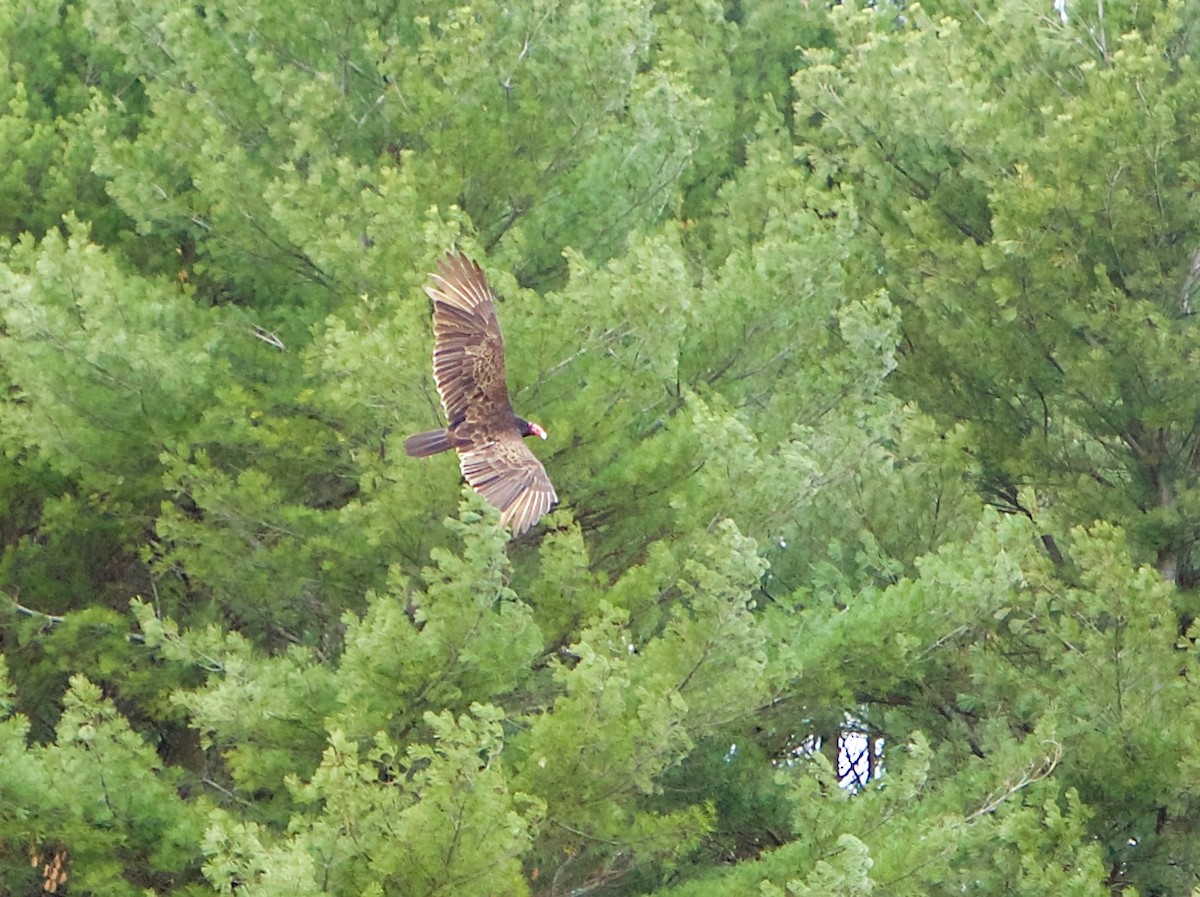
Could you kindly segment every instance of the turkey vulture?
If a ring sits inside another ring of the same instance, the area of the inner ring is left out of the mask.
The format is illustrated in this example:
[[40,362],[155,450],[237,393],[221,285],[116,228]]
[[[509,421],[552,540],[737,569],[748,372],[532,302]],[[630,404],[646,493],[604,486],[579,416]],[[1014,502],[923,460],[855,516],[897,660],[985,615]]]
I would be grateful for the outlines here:
[[438,264],[439,271],[424,289],[433,302],[434,345],[433,362],[435,383],[448,421],[447,428],[411,435],[403,445],[408,456],[422,457],[453,449],[458,451],[462,474],[470,485],[501,512],[501,521],[519,535],[527,530],[559,500],[542,464],[524,444],[523,438],[534,434],[545,440],[547,434],[541,427],[514,415],[506,389],[503,339],[494,306],[494,296],[479,265],[460,253],[448,253]]

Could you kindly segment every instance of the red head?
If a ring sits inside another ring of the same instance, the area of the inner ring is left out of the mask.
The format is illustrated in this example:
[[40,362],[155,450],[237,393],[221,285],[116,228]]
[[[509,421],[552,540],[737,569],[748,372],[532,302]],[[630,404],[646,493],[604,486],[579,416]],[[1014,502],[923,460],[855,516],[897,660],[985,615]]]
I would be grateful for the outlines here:
[[530,422],[518,417],[518,425],[520,433],[524,437],[535,435],[539,437],[543,440],[547,439],[547,433],[541,426],[536,423]]

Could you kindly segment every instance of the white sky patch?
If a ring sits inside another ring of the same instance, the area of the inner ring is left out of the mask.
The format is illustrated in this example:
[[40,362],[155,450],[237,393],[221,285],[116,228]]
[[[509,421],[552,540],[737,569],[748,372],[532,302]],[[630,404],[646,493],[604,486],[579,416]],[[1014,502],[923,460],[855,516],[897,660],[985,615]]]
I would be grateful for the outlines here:
[[[846,713],[844,725],[837,734],[837,775],[840,787],[852,793],[860,792],[884,773],[885,740],[872,734],[868,726],[851,715]],[[804,757],[813,755],[822,750],[822,741],[814,735],[810,735],[795,749],[791,757],[782,761],[783,765],[790,766]],[[737,755],[737,745],[732,744],[725,758],[728,763]]]
[[844,789],[857,792],[882,774],[883,766],[884,740],[880,738],[872,738],[864,732],[846,728],[839,737],[838,770],[839,782]]

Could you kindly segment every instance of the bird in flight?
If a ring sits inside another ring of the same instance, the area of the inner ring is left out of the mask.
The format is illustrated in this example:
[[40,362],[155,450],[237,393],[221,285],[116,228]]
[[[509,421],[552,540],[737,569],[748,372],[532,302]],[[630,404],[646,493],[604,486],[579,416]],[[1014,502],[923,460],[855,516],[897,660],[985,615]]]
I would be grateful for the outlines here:
[[462,474],[471,487],[501,512],[501,521],[520,536],[559,500],[543,466],[526,445],[523,438],[532,435],[547,439],[545,429],[514,414],[506,388],[503,340],[494,305],[495,296],[478,264],[460,253],[448,253],[440,262],[425,290],[433,303],[434,348],[433,355],[434,380],[449,424],[445,428],[411,435],[403,445],[408,456],[424,457],[452,449],[457,450]]

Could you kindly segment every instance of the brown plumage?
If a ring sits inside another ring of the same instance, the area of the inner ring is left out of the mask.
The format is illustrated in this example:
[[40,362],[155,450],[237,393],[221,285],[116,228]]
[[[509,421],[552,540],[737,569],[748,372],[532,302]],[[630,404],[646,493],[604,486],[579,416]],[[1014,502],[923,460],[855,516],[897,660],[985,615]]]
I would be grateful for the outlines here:
[[453,449],[458,451],[462,474],[469,484],[501,512],[501,521],[519,535],[527,530],[559,500],[543,466],[522,440],[531,434],[546,439],[543,428],[514,415],[506,388],[503,339],[494,306],[494,295],[478,265],[461,253],[450,253],[439,262],[439,271],[424,289],[432,301],[435,342],[433,355],[434,379],[449,424],[446,429],[416,434],[405,440],[405,452],[417,458]]

